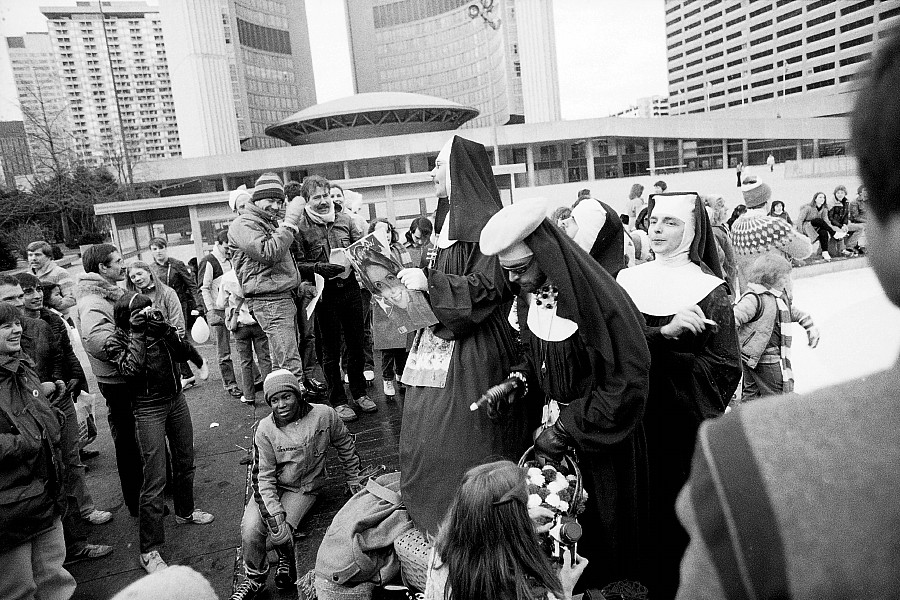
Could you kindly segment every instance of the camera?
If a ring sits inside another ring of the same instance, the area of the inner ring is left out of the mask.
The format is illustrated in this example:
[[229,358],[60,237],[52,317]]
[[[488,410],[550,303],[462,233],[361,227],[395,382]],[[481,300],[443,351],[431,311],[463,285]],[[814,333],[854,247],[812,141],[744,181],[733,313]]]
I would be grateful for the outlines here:
[[582,528],[578,522],[572,518],[561,515],[557,515],[554,519],[554,526],[549,530],[550,546],[550,555],[552,559],[562,563],[565,552],[571,552],[571,558],[573,565],[577,551],[577,544],[582,536]]

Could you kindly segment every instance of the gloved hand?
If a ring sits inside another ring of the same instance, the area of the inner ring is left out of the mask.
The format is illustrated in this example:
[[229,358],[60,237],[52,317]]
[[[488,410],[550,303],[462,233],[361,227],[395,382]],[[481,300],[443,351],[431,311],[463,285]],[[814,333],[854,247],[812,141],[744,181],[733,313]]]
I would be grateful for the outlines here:
[[294,226],[298,226],[299,220],[304,210],[306,203],[302,196],[297,196],[287,203],[285,210],[285,218],[284,216],[285,223]]
[[514,401],[519,398],[524,390],[524,383],[519,378],[511,376],[502,382],[489,388],[476,403],[479,406],[486,406],[489,419],[496,420],[505,414]]
[[299,290],[299,296],[302,298],[311,299],[315,297],[316,293],[316,288],[315,284],[307,281],[303,281],[300,285]]
[[291,543],[293,539],[293,532],[291,526],[286,520],[285,513],[279,513],[266,518],[265,520],[270,540],[274,546],[278,546]]
[[131,312],[130,320],[131,330],[137,333],[141,333],[146,331],[148,322],[147,314],[141,310]]
[[162,315],[159,311],[154,311],[147,314],[148,320],[146,330],[149,334],[160,337],[166,334],[170,327]]
[[810,348],[816,348],[819,342],[820,338],[820,333],[818,329],[814,326],[807,330],[808,342]]
[[406,268],[399,271],[397,276],[400,280],[409,290],[428,291],[428,280],[423,270],[419,268]]
[[554,463],[559,464],[567,450],[573,446],[574,441],[570,433],[565,429],[560,420],[557,420],[552,426],[544,430],[534,442],[535,456],[540,464],[544,464],[549,461]]
[[332,278],[342,274],[345,270],[344,266],[323,262],[315,263],[314,272],[320,275],[326,279]]

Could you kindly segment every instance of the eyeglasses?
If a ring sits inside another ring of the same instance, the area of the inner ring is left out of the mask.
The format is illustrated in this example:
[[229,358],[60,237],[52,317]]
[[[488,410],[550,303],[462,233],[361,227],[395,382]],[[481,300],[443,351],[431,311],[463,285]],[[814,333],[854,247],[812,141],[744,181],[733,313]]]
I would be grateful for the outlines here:
[[533,263],[535,259],[533,254],[528,261],[528,262],[523,265],[516,267],[511,268],[506,266],[501,265],[504,270],[511,274],[518,276],[520,276],[526,273]]

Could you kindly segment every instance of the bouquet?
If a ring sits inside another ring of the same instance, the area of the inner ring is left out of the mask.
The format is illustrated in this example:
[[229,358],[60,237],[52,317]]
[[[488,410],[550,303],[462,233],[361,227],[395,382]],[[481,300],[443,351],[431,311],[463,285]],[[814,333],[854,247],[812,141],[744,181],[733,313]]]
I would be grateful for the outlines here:
[[574,474],[565,475],[552,466],[548,465],[541,468],[536,462],[530,461],[525,464],[526,472],[528,479],[527,483],[528,503],[529,508],[541,506],[548,508],[557,514],[562,514],[573,517],[583,512],[588,493],[582,489],[578,497],[574,497],[578,491],[577,478]]

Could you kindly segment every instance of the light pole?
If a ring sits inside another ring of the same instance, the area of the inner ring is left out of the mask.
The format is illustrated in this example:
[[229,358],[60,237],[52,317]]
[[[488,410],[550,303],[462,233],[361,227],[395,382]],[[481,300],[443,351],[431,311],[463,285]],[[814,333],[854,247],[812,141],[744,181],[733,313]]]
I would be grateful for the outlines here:
[[[493,143],[494,165],[500,165],[497,128],[496,105],[490,57],[489,53],[481,45],[486,56],[482,57],[483,64],[487,64],[487,75],[489,87],[491,118],[491,123]],[[480,0],[480,4],[471,4],[468,8],[468,14],[470,18],[474,20],[481,17],[485,26],[490,27],[493,31],[497,31],[501,25],[501,19],[498,17],[494,20],[492,13],[494,6],[494,0]]]

